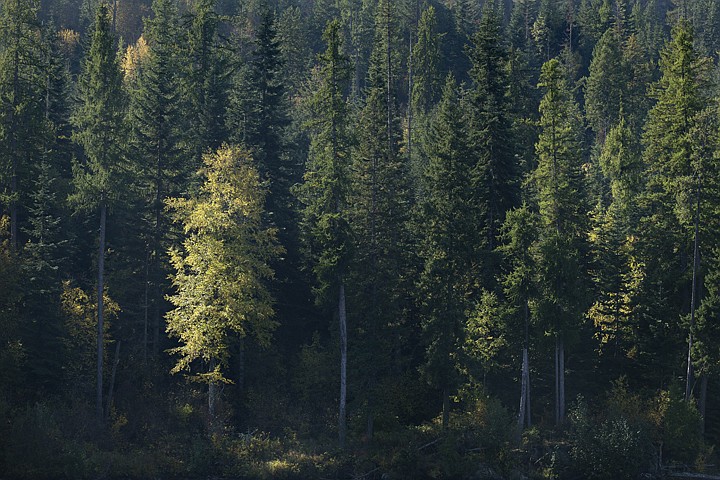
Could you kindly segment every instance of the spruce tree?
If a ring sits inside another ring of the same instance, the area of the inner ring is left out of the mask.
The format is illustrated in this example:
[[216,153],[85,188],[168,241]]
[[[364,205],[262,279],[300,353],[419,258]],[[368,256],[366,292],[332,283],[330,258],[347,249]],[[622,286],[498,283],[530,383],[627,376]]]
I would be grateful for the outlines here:
[[102,3],[98,8],[92,33],[90,48],[83,64],[83,69],[78,82],[78,105],[72,117],[74,128],[73,139],[83,150],[84,156],[82,161],[74,166],[74,176],[75,190],[71,198],[72,203],[79,209],[89,211],[97,209],[99,216],[99,239],[97,267],[97,381],[96,412],[99,420],[103,416],[103,302],[106,244],[106,226],[108,210],[121,196],[122,186],[122,144],[124,137],[124,126],[125,104],[121,73],[117,56],[116,40],[110,29],[110,21],[106,6]]
[[194,7],[190,15],[188,27],[185,31],[185,48],[181,53],[185,67],[182,72],[182,95],[186,116],[186,134],[183,139],[184,148],[193,159],[192,169],[201,167],[203,154],[210,150],[215,150],[227,139],[226,116],[229,82],[229,77],[227,52],[222,48],[222,41],[218,32],[220,21],[219,15],[215,11],[215,0],[201,0]]
[[610,127],[619,121],[620,105],[627,96],[627,78],[621,50],[621,40],[615,28],[608,28],[595,46],[589,69],[589,75],[586,82],[585,99],[586,116],[588,123],[602,142]]
[[422,371],[429,383],[442,392],[443,428],[448,426],[450,394],[458,387],[459,379],[455,358],[464,342],[464,327],[476,280],[482,271],[481,247],[485,245],[483,222],[486,206],[477,193],[475,163],[471,154],[468,126],[461,105],[454,78],[448,76],[427,142],[428,165],[422,180],[425,194],[418,206],[419,224],[424,225],[425,231],[419,242],[419,252],[424,264],[418,284],[422,296],[423,326],[427,343],[426,356]]
[[[645,130],[645,161],[648,166],[648,182],[645,201],[654,225],[667,225],[664,242],[670,241],[674,243],[674,249],[690,260],[691,266],[688,345],[685,398],[689,400],[693,383],[693,365],[692,358],[695,311],[699,303],[699,292],[703,281],[699,275],[701,250],[705,246],[701,239],[700,225],[704,215],[702,197],[706,178],[711,178],[707,156],[707,142],[701,141],[704,137],[701,121],[703,110],[713,103],[710,97],[710,59],[699,56],[695,49],[692,30],[687,21],[681,20],[674,28],[671,40],[661,53],[660,67],[663,75],[651,91],[657,102],[650,112]],[[659,266],[660,270],[668,268]]]
[[401,294],[408,249],[407,223],[409,208],[409,170],[405,156],[400,154],[401,133],[398,115],[397,83],[398,59],[396,44],[395,12],[388,3],[380,2],[377,13],[375,37],[368,78],[365,103],[357,119],[357,144],[353,157],[352,202],[354,206],[351,217],[355,246],[352,281],[355,288],[356,301],[365,306],[363,311],[352,312],[362,320],[363,336],[358,339],[362,346],[361,360],[364,365],[363,392],[367,407],[367,438],[372,438],[376,411],[380,408],[376,403],[379,380],[388,367],[393,349],[387,329],[392,324],[401,325],[404,298]]
[[139,178],[142,208],[145,213],[145,226],[143,235],[146,246],[147,278],[146,283],[150,293],[144,306],[146,322],[151,325],[144,325],[143,353],[147,351],[148,340],[147,329],[152,328],[152,343],[154,356],[159,352],[161,324],[162,293],[166,288],[164,265],[169,226],[164,209],[164,199],[179,195],[188,185],[188,166],[181,149],[182,127],[184,123],[181,112],[181,103],[177,36],[179,32],[177,10],[171,0],[155,0],[153,4],[154,17],[146,22],[146,37],[149,49],[141,65],[136,90],[131,97],[130,116],[132,155]]
[[505,296],[510,306],[509,312],[513,322],[508,329],[513,337],[522,345],[521,370],[521,389],[518,419],[518,426],[521,430],[532,425],[531,410],[529,349],[531,340],[531,315],[530,304],[535,298],[537,294],[536,264],[537,260],[536,244],[539,231],[537,212],[533,212],[529,205],[524,204],[520,207],[508,212],[501,231],[502,244],[498,248],[503,255],[505,267],[500,279]]
[[38,18],[39,4],[33,0],[4,0],[0,5],[0,151],[3,159],[0,165],[0,201],[6,206],[10,221],[10,245],[13,250],[18,249],[19,217],[20,206],[27,193],[27,182],[34,162],[38,162],[47,141],[45,134],[49,129],[44,117],[42,100],[46,74],[45,59],[46,44],[42,41],[41,26]]
[[471,108],[470,116],[473,150],[472,154],[476,157],[476,174],[484,176],[484,180],[478,186],[484,193],[486,205],[486,217],[485,226],[487,237],[485,243],[490,253],[498,245],[497,238],[500,227],[504,220],[505,212],[519,203],[518,169],[512,146],[512,126],[509,119],[507,96],[509,82],[507,76],[508,53],[502,38],[501,24],[494,2],[489,2],[484,9],[479,28],[473,38],[473,44],[469,54],[472,65],[470,72],[472,87],[469,95]]
[[331,21],[323,34],[328,47],[320,57],[320,83],[311,100],[313,119],[308,124],[311,140],[311,145],[303,183],[299,190],[299,197],[304,206],[302,216],[312,265],[317,281],[316,293],[321,304],[334,306],[339,323],[340,341],[340,399],[338,425],[340,447],[344,448],[346,441],[347,356],[347,322],[345,288],[352,241],[348,215],[348,203],[352,138],[349,127],[349,109],[344,97],[349,81],[349,60],[342,51],[339,21]]
[[561,423],[565,415],[565,345],[572,337],[582,318],[584,281],[581,265],[584,231],[583,187],[581,174],[582,156],[582,117],[568,87],[563,66],[556,58],[543,64],[539,87],[544,88],[545,94],[540,104],[540,124],[541,130],[536,148],[538,167],[532,174],[533,186],[536,190],[540,221],[539,254],[538,267],[540,279],[540,299],[537,314],[555,338],[555,421]]

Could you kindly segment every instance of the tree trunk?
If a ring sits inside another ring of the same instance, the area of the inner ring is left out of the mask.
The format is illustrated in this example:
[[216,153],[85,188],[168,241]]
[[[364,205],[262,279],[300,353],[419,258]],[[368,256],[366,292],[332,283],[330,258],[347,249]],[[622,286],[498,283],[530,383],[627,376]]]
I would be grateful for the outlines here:
[[560,392],[559,369],[559,339],[556,333],[555,338],[554,363],[555,375],[555,424],[559,426],[560,420]]
[[120,351],[121,341],[117,341],[116,346],[113,364],[107,398],[105,413],[105,418],[109,418],[114,396],[114,388],[117,368],[119,363],[119,359]]
[[147,365],[148,338],[149,316],[149,270],[150,254],[149,249],[146,251],[145,274],[144,303],[144,311],[143,334],[143,363]]
[[[9,113],[9,121],[10,127],[9,138],[10,136],[11,172],[10,190],[11,198],[9,207],[10,213],[10,245],[13,252],[17,252],[17,237],[18,233],[17,224],[18,220],[17,215],[17,174],[18,166],[17,135],[18,135],[15,117],[18,103],[20,79],[19,78],[19,52],[20,24],[18,19],[15,25],[16,29],[15,34],[15,44],[13,70],[13,97]],[[15,3],[19,10],[19,0]]]
[[347,428],[346,423],[346,419],[347,373],[347,324],[345,298],[345,290],[344,283],[341,281],[339,289],[338,311],[340,334],[340,397],[338,427],[340,448],[345,449]]
[[527,378],[526,371],[528,355],[527,354],[527,348],[524,347],[522,357],[521,380],[521,392],[519,412],[518,419],[518,431],[521,432],[525,425],[525,417],[527,409]]
[[705,432],[706,418],[707,392],[708,386],[708,375],[704,374],[701,378],[701,385],[700,396],[699,400],[698,405],[699,412],[701,416],[701,433],[704,434]]
[[[216,381],[211,379],[208,383],[208,413],[210,420],[211,424],[215,424],[216,410],[217,386]],[[215,360],[211,360],[209,367],[209,371],[212,372],[214,371],[216,365]]]
[[565,393],[565,357],[564,340],[560,337],[559,352],[559,423],[562,423],[564,421],[566,408]]
[[450,397],[449,392],[449,387],[445,387],[443,390],[443,400],[442,421],[442,425],[443,429],[447,429],[449,424]]
[[691,397],[693,382],[693,366],[692,364],[693,332],[695,325],[695,314],[697,299],[697,279],[699,267],[699,232],[700,210],[700,178],[698,173],[696,188],[696,208],[694,222],[694,240],[693,261],[692,280],[691,303],[691,309],[690,330],[688,336],[687,367],[686,380],[685,400],[689,401]]
[[98,421],[102,422],[103,414],[103,358],[104,336],[104,319],[103,314],[104,300],[103,296],[104,292],[104,263],[106,228],[106,220],[107,208],[105,200],[102,198],[100,206],[100,232],[98,260],[97,310],[98,323],[97,330],[97,381],[96,404],[96,412]]

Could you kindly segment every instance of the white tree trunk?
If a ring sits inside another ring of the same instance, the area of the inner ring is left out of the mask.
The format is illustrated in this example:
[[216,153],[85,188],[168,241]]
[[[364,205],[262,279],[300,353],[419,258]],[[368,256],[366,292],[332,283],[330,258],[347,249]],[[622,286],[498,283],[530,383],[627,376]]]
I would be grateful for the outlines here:
[[97,297],[97,315],[98,319],[97,330],[97,381],[96,404],[96,413],[98,421],[102,421],[103,415],[103,363],[104,331],[104,319],[103,315],[104,300],[103,296],[104,290],[104,261],[106,229],[106,220],[107,208],[104,198],[100,206],[100,233],[98,259],[98,274]]
[[341,281],[339,289],[338,311],[340,334],[340,391],[339,414],[338,424],[339,440],[340,447],[344,448],[346,444],[346,435],[347,431],[346,418],[347,377],[346,379],[347,369],[347,324],[345,298],[345,287]]

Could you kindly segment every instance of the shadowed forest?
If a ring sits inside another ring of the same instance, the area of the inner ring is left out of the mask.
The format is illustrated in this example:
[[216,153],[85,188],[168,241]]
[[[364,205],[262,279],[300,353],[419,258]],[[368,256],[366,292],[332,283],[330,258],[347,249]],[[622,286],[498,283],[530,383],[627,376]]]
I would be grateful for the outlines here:
[[155,0],[0,0],[0,479],[209,479],[638,479],[692,473],[718,479],[720,428],[720,1],[710,0]]

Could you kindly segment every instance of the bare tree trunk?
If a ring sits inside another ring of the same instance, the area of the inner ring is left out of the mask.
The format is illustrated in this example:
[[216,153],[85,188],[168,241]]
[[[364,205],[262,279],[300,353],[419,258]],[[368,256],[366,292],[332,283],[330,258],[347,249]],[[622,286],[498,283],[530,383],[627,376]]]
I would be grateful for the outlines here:
[[338,427],[340,448],[345,448],[347,430],[346,419],[347,373],[347,324],[345,298],[345,290],[344,283],[341,281],[339,289],[338,311],[340,334],[340,352],[341,356],[340,363],[340,397]]
[[[208,413],[212,424],[215,424],[216,410],[217,388],[217,384],[215,380],[210,380],[208,383]],[[210,372],[214,371],[216,365],[215,360],[210,361],[209,370]]]
[[[9,131],[10,143],[10,153],[12,157],[11,166],[12,170],[11,173],[10,190],[11,198],[9,208],[10,212],[10,245],[13,252],[17,251],[18,236],[17,221],[17,192],[18,188],[17,183],[18,158],[17,145],[17,135],[18,135],[15,115],[18,103],[20,81],[19,70],[19,64],[20,60],[19,55],[20,23],[19,19],[15,25],[15,46],[13,64],[13,97],[10,108],[9,115],[10,133]],[[16,0],[16,6],[19,10],[19,0]]]
[[443,429],[447,429],[449,424],[450,397],[449,392],[449,387],[445,387],[443,390],[443,400],[442,421],[442,425]]
[[145,274],[144,303],[144,311],[143,334],[143,363],[147,365],[148,338],[149,306],[149,271],[150,253],[149,249],[146,251]]
[[521,432],[525,425],[525,416],[527,408],[527,382],[526,384],[527,377],[526,373],[527,357],[527,348],[524,347],[522,357],[521,380],[521,392],[519,412],[518,419],[518,431]]
[[105,199],[103,198],[100,205],[100,232],[98,260],[97,310],[98,323],[97,330],[97,381],[96,404],[96,412],[98,421],[102,422],[103,414],[103,358],[104,336],[104,319],[103,314],[104,300],[103,296],[104,292],[104,271],[106,224],[106,220],[107,208]]
[[693,331],[695,327],[695,314],[697,299],[697,279],[699,267],[699,232],[700,210],[700,177],[697,173],[696,196],[696,208],[694,222],[694,242],[693,261],[692,282],[691,305],[691,309],[690,330],[688,336],[687,367],[686,381],[685,400],[689,401],[691,397],[693,382],[693,364],[692,366]]
[[701,416],[701,433],[704,434],[705,433],[706,419],[706,413],[708,381],[708,375],[704,374],[701,378],[700,396],[699,400],[698,405],[699,412]]
[[239,338],[238,361],[238,373],[237,384],[238,388],[241,392],[244,390],[245,370],[245,343],[244,338]]
[[559,363],[559,339],[557,333],[555,336],[554,367],[555,369],[555,424],[559,426],[560,420],[560,398]]
[[111,373],[111,377],[109,386],[105,411],[105,418],[109,418],[111,409],[113,402],[115,381],[117,368],[119,363],[120,353],[121,341],[117,341],[115,351],[113,365]]
[[560,338],[559,361],[559,416],[560,414],[559,423],[561,423],[564,421],[566,411],[565,390],[565,358],[564,339]]
[[528,355],[528,362],[526,368],[526,409],[527,407],[526,416],[526,424],[528,428],[532,426],[531,407],[531,386],[530,382],[529,361],[529,353]]

